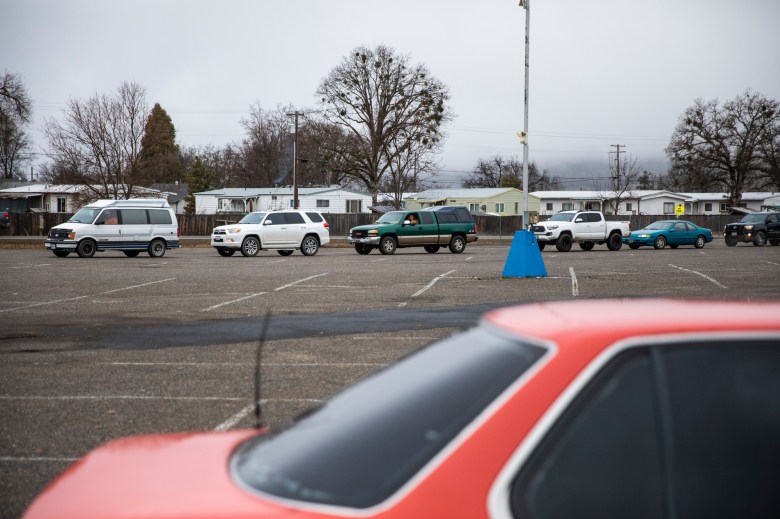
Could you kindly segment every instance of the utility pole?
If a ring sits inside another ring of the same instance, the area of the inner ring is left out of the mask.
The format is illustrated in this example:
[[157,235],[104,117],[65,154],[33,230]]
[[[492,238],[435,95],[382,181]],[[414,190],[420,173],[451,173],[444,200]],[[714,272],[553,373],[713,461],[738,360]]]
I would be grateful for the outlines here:
[[627,146],[618,144],[609,145],[617,150],[615,151],[616,157],[616,173],[614,179],[614,187],[615,191],[619,191],[620,185],[619,186],[620,180],[620,158],[621,148],[625,148]]
[[294,117],[294,128],[293,151],[293,209],[298,209],[299,207],[298,187],[297,178],[297,144],[298,122],[298,117],[305,115],[303,112],[298,112],[297,110],[291,113],[285,115]]

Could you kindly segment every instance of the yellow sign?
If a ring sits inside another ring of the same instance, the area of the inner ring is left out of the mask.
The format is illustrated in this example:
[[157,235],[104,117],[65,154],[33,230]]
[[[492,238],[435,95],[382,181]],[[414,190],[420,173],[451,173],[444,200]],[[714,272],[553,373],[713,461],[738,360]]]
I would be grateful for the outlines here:
[[676,214],[679,216],[683,214],[684,214],[685,210],[683,205],[682,204],[678,204],[675,209]]

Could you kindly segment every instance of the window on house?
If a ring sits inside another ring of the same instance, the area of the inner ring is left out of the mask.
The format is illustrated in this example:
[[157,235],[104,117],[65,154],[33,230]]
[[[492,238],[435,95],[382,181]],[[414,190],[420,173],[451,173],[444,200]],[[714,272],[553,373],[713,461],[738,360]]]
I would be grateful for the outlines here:
[[546,202],[546,210],[548,211],[552,211],[553,209],[553,203],[548,202],[547,204]]
[[712,210],[712,203],[705,203],[704,206],[705,212],[711,212]]
[[727,210],[727,204],[725,203],[721,203],[720,206],[720,212],[726,212]]
[[633,203],[628,202],[625,204],[626,212],[629,212],[633,210]]
[[346,200],[346,213],[357,213],[361,212],[362,208],[362,204],[360,200]]
[[599,210],[599,207],[597,202],[586,202],[585,205],[585,210],[591,211],[598,210]]
[[675,204],[672,202],[665,202],[663,205],[663,210],[664,214],[671,214],[675,213]]
[[57,197],[57,212],[67,212],[67,208],[66,197]]
[[319,208],[325,208],[329,207],[329,200],[316,200],[316,207]]
[[496,203],[495,206],[495,212],[502,213],[504,212],[504,203]]
[[566,211],[568,210],[572,210],[574,209],[573,204],[573,202],[565,202],[563,203],[562,204],[562,210]]
[[478,212],[480,211],[479,207],[479,203],[470,203],[469,206],[469,211],[474,212]]

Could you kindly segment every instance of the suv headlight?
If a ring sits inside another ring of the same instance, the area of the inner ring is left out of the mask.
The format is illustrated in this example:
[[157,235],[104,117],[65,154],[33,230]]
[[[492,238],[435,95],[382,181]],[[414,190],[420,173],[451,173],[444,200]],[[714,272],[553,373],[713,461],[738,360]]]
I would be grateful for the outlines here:
[[743,229],[746,231],[751,231],[753,229],[753,225],[745,225]]
[[228,228],[227,227],[226,232],[230,234],[235,234],[240,232],[242,228],[238,227],[233,227],[232,228]]

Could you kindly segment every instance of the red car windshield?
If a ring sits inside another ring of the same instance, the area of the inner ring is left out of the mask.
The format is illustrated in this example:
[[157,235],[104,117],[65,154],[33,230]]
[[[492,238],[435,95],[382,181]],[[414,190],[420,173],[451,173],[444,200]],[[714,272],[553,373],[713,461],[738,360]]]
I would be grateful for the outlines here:
[[483,326],[426,348],[383,371],[339,393],[318,410],[282,432],[250,439],[232,456],[233,475],[245,486],[286,499],[354,508],[367,508],[381,503],[404,485],[494,400],[545,354],[545,348],[516,341]]

